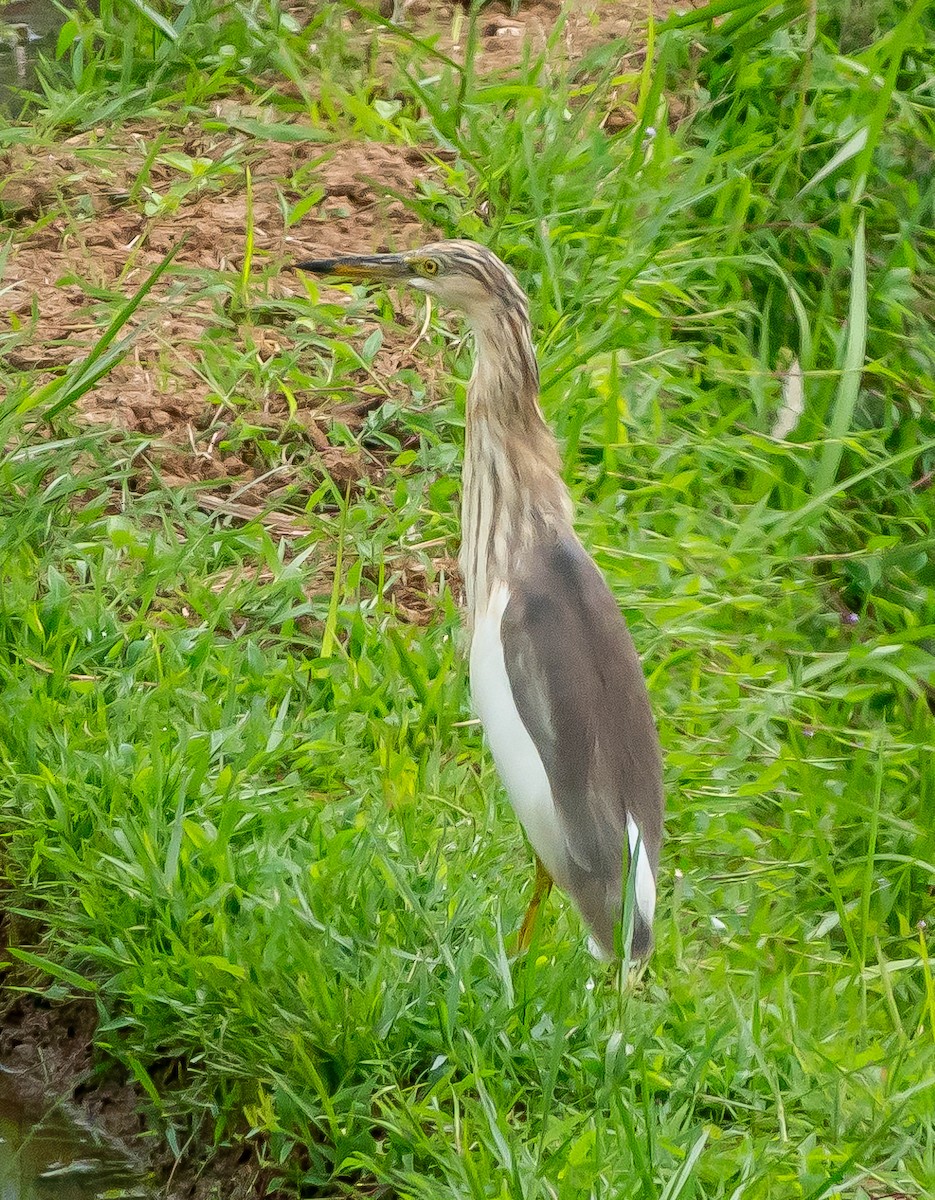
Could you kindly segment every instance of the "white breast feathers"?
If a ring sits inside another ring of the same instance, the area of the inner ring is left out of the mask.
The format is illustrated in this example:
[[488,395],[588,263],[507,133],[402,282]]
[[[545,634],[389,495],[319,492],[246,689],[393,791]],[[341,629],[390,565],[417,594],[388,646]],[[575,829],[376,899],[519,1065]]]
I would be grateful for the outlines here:
[[501,621],[510,597],[508,585],[497,582],[492,589],[485,612],[476,615],[470,657],[470,674],[473,703],[484,729],[497,768],[511,803],[536,853],[557,884],[566,886],[567,875],[565,842],[546,772],[536,747],[517,709],[506,669],[501,636]]

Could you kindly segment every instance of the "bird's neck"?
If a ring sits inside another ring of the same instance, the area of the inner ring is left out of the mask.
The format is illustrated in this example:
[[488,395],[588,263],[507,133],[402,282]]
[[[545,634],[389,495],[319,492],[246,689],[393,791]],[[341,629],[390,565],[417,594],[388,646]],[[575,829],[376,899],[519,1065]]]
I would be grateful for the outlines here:
[[538,541],[571,530],[572,504],[560,475],[560,459],[554,436],[545,423],[539,405],[538,371],[528,318],[525,313],[511,307],[472,322],[476,344],[475,369],[467,392],[466,441],[462,486],[462,545],[460,559],[470,621],[485,610],[490,593],[496,582],[506,582],[522,565]]

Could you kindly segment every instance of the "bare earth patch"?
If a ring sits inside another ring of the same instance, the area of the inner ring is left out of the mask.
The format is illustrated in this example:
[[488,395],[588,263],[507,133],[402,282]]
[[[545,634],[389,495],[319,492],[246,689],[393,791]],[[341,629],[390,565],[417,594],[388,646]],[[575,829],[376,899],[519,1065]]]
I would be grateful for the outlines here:
[[[478,74],[486,75],[516,67],[527,56],[547,55],[551,62],[575,63],[595,48],[617,39],[625,39],[638,46],[643,44],[648,16],[648,3],[638,0],[541,0],[516,6],[497,0],[481,9],[474,67]],[[402,24],[422,39],[437,40],[437,48],[462,62],[468,39],[468,24],[465,9],[461,4],[437,4],[427,0],[402,0]],[[659,23],[672,12],[690,11],[701,6],[702,0],[652,0],[653,19]]]
[[[3,316],[29,330],[29,338],[9,355],[11,363],[24,369],[61,368],[88,350],[102,331],[95,293],[129,296],[174,245],[183,241],[171,274],[150,296],[155,313],[135,342],[133,354],[85,399],[81,409],[86,419],[149,433],[179,432],[203,419],[209,387],[201,375],[192,348],[216,319],[215,306],[205,292],[203,273],[179,293],[178,280],[189,269],[234,275],[242,267],[248,218],[244,174],[238,168],[215,190],[181,202],[172,214],[150,216],[124,203],[121,189],[141,167],[153,129],[128,127],[107,147],[120,155],[122,179],[114,180],[93,162],[96,134],[84,134],[36,159],[13,151],[0,158],[0,176],[6,180],[0,197],[21,196],[28,204],[28,217],[38,217],[59,198],[89,197],[96,212],[84,221],[57,215],[13,246],[3,301]],[[415,148],[353,143],[309,147],[305,142],[245,148],[243,138],[183,130],[171,150],[191,158],[219,162],[239,150],[252,159],[253,209],[256,268],[277,271],[302,250],[298,237],[285,231],[280,202],[295,171],[313,165],[312,178],[324,192],[314,239],[318,251],[360,243],[402,247],[418,239],[422,227],[398,200],[386,197],[386,189],[412,193],[417,177],[432,170],[425,153]],[[155,193],[169,189],[180,173],[156,161],[148,184]],[[272,291],[300,294],[296,281],[287,274],[270,286]],[[270,341],[259,352],[281,348]]]
[[[171,130],[150,120],[79,134],[35,156],[18,145],[0,153],[0,212],[9,214],[15,240],[5,274],[0,320],[24,332],[7,356],[14,367],[52,371],[80,359],[100,335],[116,299],[130,296],[175,244],[184,242],[172,267],[137,315],[134,348],[78,405],[83,420],[153,435],[175,452],[170,473],[181,479],[251,478],[260,473],[236,455],[218,453],[218,390],[202,369],[203,339],[218,323],[218,287],[207,287],[210,271],[230,292],[243,262],[249,213],[244,165],[251,167],[255,248],[252,274],[262,273],[270,297],[304,295],[300,282],[280,269],[304,253],[326,254],[354,247],[401,250],[433,234],[398,197],[416,197],[420,182],[438,174],[435,149],[356,142],[321,143],[310,128],[308,141],[259,142],[237,131],[238,122],[271,119],[263,107],[235,100],[217,102],[218,132],[193,122]],[[633,37],[645,24],[645,6],[635,1],[581,0],[573,5],[544,0],[512,12],[509,5],[494,4],[482,10],[476,66],[480,74],[511,69],[526,55],[543,53],[561,17],[554,54],[573,60],[610,38]],[[464,51],[467,27],[463,8],[414,0],[403,7],[404,27],[457,58]],[[284,331],[240,320],[223,335],[262,363],[291,348]],[[299,225],[287,230],[283,206],[302,200],[292,181],[298,176],[306,193],[319,188],[322,197]],[[375,366],[384,377],[406,362],[405,343],[388,340]],[[327,427],[320,401],[303,414],[320,452],[327,455]],[[340,450],[324,465],[344,478],[350,469]],[[262,415],[273,416],[281,395],[258,397]],[[656,0],[657,20],[677,6]],[[165,139],[153,162],[146,162],[155,138]],[[145,189],[138,186],[145,165]]]
[[0,1009],[0,1061],[16,1089],[23,1110],[36,1120],[62,1102],[75,1119],[103,1133],[115,1152],[121,1152],[137,1163],[142,1177],[152,1183],[153,1194],[168,1200],[252,1200],[265,1196],[270,1173],[257,1167],[253,1148],[246,1144],[221,1151],[203,1171],[175,1162],[162,1137],[145,1136],[149,1123],[143,1112],[147,1103],[141,1088],[112,1072],[103,1076],[95,1067],[94,1043],[98,1022],[97,1008],[90,999],[48,1004],[29,994],[14,999],[10,995]]
[[[154,436],[151,451],[171,484],[211,481],[219,494],[250,485],[249,503],[276,502],[284,474],[228,436],[236,418],[262,426],[275,439],[290,420],[288,403],[276,383],[277,365],[294,348],[288,334],[271,320],[252,322],[248,313],[225,322],[224,311],[236,289],[245,251],[249,206],[242,165],[181,199],[173,211],[151,215],[126,201],[157,130],[143,123],[122,128],[116,136],[85,133],[35,158],[17,149],[0,158],[1,200],[19,206],[19,225],[36,223],[12,246],[2,316],[25,332],[8,354],[10,364],[26,370],[55,370],[81,359],[100,336],[116,304],[132,294],[175,244],[183,242],[174,263],[130,323],[137,330],[130,352],[77,404],[82,421]],[[207,164],[246,159],[252,175],[253,278],[262,273],[269,299],[305,295],[302,281],[282,268],[308,253],[325,254],[352,246],[402,248],[423,241],[428,232],[393,194],[414,195],[419,181],[434,170],[429,152],[416,147],[352,143],[276,143],[259,146],[234,133],[208,133],[196,126],[178,129],[152,167],[147,184],[150,194],[164,197],[186,180],[176,156]],[[297,410],[290,435],[307,443],[303,453],[319,477],[326,472],[344,492],[364,475],[376,482],[377,459],[330,443],[327,431],[335,418],[353,430],[384,397],[362,376],[359,396],[296,391]],[[210,340],[223,323],[223,339],[264,378],[253,395],[226,396],[205,363]],[[313,217],[295,232],[286,230],[283,206],[300,200],[291,179],[299,171],[322,194]],[[412,360],[407,348],[413,337],[386,330],[375,370],[387,377]],[[62,198],[68,208],[83,202],[94,210],[87,218],[42,214],[62,209]],[[224,101],[218,115],[234,120],[243,107]]]

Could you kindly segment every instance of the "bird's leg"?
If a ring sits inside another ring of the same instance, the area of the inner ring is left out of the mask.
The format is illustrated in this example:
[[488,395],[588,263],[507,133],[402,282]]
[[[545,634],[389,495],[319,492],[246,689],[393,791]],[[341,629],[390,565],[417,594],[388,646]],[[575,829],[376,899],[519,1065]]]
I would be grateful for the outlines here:
[[532,937],[541,903],[548,895],[553,884],[553,880],[537,855],[536,860],[536,873],[533,894],[517,937],[517,954],[527,950]]

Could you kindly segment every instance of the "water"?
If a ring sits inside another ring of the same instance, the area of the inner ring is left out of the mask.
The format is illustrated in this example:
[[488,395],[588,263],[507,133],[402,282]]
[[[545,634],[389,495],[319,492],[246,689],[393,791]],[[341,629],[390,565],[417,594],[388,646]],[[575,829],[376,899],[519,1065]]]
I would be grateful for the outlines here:
[[50,57],[54,56],[56,37],[66,17],[51,0],[0,0],[0,117],[16,115],[23,106],[21,91],[31,89],[35,84],[35,64],[40,51]]
[[151,1194],[141,1181],[139,1172],[121,1146],[98,1131],[82,1124],[58,1104],[52,1103],[39,1108],[24,1103],[16,1088],[16,1076],[0,1067],[0,1200],[151,1200]]

